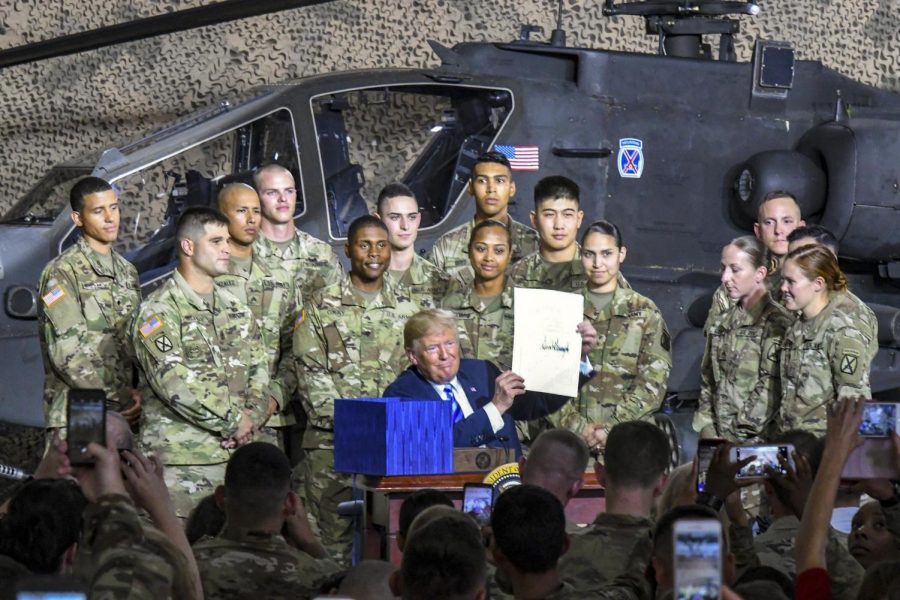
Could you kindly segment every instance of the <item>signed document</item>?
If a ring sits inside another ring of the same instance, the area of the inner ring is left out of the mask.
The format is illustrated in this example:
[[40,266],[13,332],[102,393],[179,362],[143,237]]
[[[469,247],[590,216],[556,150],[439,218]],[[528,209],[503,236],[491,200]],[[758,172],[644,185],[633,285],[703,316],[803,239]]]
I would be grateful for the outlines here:
[[512,361],[512,370],[523,377],[528,390],[573,397],[577,396],[581,355],[581,337],[575,329],[583,319],[584,299],[582,295],[543,289],[514,288],[514,339]]

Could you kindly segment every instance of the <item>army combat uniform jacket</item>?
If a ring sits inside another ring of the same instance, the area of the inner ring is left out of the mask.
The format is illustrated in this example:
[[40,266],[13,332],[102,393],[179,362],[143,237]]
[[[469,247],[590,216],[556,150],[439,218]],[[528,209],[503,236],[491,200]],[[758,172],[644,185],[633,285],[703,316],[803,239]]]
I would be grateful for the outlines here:
[[228,292],[214,286],[214,299],[211,308],[189,285],[177,270],[171,278],[145,300],[140,309],[133,330],[133,340],[138,360],[156,396],[145,401],[142,416],[141,442],[146,448],[163,449],[168,465],[207,465],[228,462],[230,451],[221,447],[222,439],[231,435],[237,428],[243,411],[249,411],[253,424],[264,423],[269,396],[268,360],[251,310]]
[[41,345],[45,368],[45,404],[48,427],[63,427],[66,422],[67,391],[73,388],[104,389],[107,393],[108,410],[122,411],[130,403],[134,372],[134,360],[128,328],[140,301],[140,291],[136,268],[113,250],[108,260],[92,249],[83,237],[77,242],[45,267],[40,278],[39,320]]
[[341,280],[343,271],[340,261],[331,246],[327,243],[312,236],[296,228],[295,235],[286,249],[280,248],[278,244],[268,239],[263,234],[258,235],[253,245],[253,255],[272,269],[285,269],[291,273],[297,281],[304,296]]
[[[713,323],[720,322],[722,314],[737,303],[730,298],[724,285],[719,285],[716,289],[712,297],[711,307],[704,325],[704,334],[707,334],[709,328]],[[773,271],[769,271],[764,281],[767,289],[775,302],[780,303],[782,295],[780,289],[783,281],[781,271],[782,270],[778,269]]]
[[611,426],[624,421],[642,419],[658,409],[666,391],[671,362],[669,333],[660,311],[652,300],[634,291],[620,286],[615,291],[609,304],[598,312],[586,297],[584,318],[591,322],[598,334],[598,344],[587,357],[595,370],[593,377],[581,388],[576,402],[569,402],[557,413],[548,417],[557,426],[565,427],[580,434],[588,423]]
[[869,372],[871,363],[878,349],[877,340],[862,320],[844,307],[846,300],[839,294],[833,294],[827,306],[814,318],[807,320],[798,318],[784,335],[781,365],[782,400],[780,415],[780,430],[801,429],[820,435],[825,434],[827,409],[830,404],[844,398],[870,398]]
[[738,302],[720,315],[716,321],[708,325],[706,347],[701,365],[701,394],[694,427],[706,436],[724,438],[734,442],[754,442],[765,436],[767,429],[776,418],[781,397],[780,376],[781,345],[784,334],[794,319],[793,315],[775,302],[767,292],[748,312]]
[[[272,267],[253,255],[249,269],[232,258],[229,267],[229,273],[215,278],[216,285],[227,291],[249,307],[255,317],[262,344],[267,353],[270,381],[270,393],[282,409],[288,409],[288,405],[296,386],[296,382],[291,349],[294,323],[302,307],[301,292],[292,274],[284,268]],[[288,410],[283,410],[274,414],[268,422],[269,426],[278,427],[294,424],[293,414]]]
[[[475,223],[474,219],[447,232],[436,241],[429,254],[429,259],[440,269],[452,276],[471,267],[468,251],[469,242]],[[510,234],[512,246],[511,263],[515,263],[524,257],[538,250],[538,236],[536,231],[516,221],[509,215]]]
[[454,281],[442,304],[442,308],[452,311],[456,317],[460,333],[459,337],[461,356],[467,358],[474,358],[491,361],[503,371],[511,369],[514,317],[513,306],[513,289],[508,278],[500,296],[489,303],[475,294],[471,283],[460,280]]
[[387,270],[384,276],[386,281],[390,282],[393,288],[402,294],[407,296],[418,306],[422,309],[438,307],[447,290],[450,278],[446,273],[424,258],[415,253],[412,263],[409,268],[401,273],[397,271]]
[[538,251],[525,257],[509,269],[508,276],[514,287],[534,288],[547,289],[572,293],[581,293],[586,284],[586,278],[579,253],[568,265],[568,267],[552,273]]

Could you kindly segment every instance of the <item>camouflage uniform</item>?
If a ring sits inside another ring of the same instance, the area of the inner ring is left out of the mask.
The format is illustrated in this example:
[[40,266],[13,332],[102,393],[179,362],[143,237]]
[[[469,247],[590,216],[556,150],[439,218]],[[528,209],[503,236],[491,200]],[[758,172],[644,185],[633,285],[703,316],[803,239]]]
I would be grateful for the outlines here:
[[780,357],[782,339],[794,316],[776,302],[767,294],[747,312],[738,302],[720,315],[717,321],[708,325],[705,350],[701,366],[701,392],[698,410],[695,414],[694,428],[709,437],[721,437],[737,443],[755,442],[763,438],[777,414],[781,396],[780,381]]
[[[707,335],[710,325],[721,320],[722,314],[734,306],[735,301],[730,298],[724,285],[720,285],[715,291],[712,297],[712,303],[704,327],[704,334]],[[783,281],[781,271],[782,270],[778,269],[768,273],[764,281],[769,292],[772,298],[776,303],[780,303],[782,298],[781,287]]]
[[351,499],[350,475],[334,473],[334,435],[333,431],[334,401],[339,398],[380,397],[384,389],[393,382],[408,363],[403,351],[403,328],[408,317],[416,313],[418,308],[408,297],[394,290],[388,282],[369,304],[355,289],[347,275],[340,284],[330,286],[308,301],[295,326],[293,348],[297,371],[298,386],[308,421],[302,444],[308,455],[298,468],[304,487],[302,493],[312,521],[330,555],[343,562],[347,559],[352,534],[350,520],[336,515],[338,503]]
[[166,480],[179,516],[185,518],[198,500],[221,482],[231,451],[221,447],[221,442],[237,429],[243,411],[249,411],[254,424],[262,424],[265,419],[269,395],[268,359],[250,309],[225,290],[215,287],[212,308],[192,289],[177,270],[171,278],[145,300],[137,314],[132,334],[137,358],[153,390],[153,396],[145,400],[142,416],[141,442],[145,450],[154,450],[164,455]]
[[234,536],[224,533],[214,538],[205,538],[197,542],[193,547],[205,596],[221,600],[257,598],[269,600],[308,599],[316,596],[319,588],[324,581],[339,571],[338,565],[330,559],[317,559],[289,545],[281,535],[253,531]]
[[[792,579],[796,579],[796,567],[794,553],[794,546],[799,527],[799,520],[794,515],[777,518],[766,531],[756,537],[754,542],[759,564],[777,569]],[[849,553],[846,544],[834,530],[829,529],[825,550],[826,568],[831,578],[835,600],[855,600],[864,575],[864,569]]]
[[343,274],[343,268],[331,245],[308,234],[297,228],[288,248],[283,250],[274,242],[268,239],[262,234],[258,235],[253,245],[253,254],[273,270],[278,269],[285,269],[291,273],[297,281],[304,296],[340,281]]
[[569,402],[559,411],[547,417],[554,426],[565,427],[580,434],[588,423],[598,423],[609,426],[622,422],[646,417],[658,408],[665,394],[671,365],[670,342],[668,330],[661,314],[653,301],[632,290],[618,287],[608,305],[598,312],[585,297],[585,319],[591,322],[598,334],[598,344],[587,357],[596,371],[593,377],[580,388],[578,402]]
[[442,308],[452,311],[456,316],[460,330],[460,348],[462,357],[479,359],[491,361],[504,371],[511,368],[514,317],[513,304],[513,289],[508,278],[501,295],[489,305],[474,293],[471,283],[455,280],[442,303]]
[[291,350],[294,323],[302,307],[301,292],[292,274],[285,269],[268,265],[253,255],[249,271],[232,257],[228,274],[217,277],[215,283],[249,307],[255,318],[262,342],[269,359],[270,392],[281,408],[267,423],[272,427],[283,427],[296,423],[288,402],[297,388]]
[[415,253],[412,263],[409,268],[401,273],[397,271],[387,270],[384,277],[397,291],[409,296],[412,301],[423,309],[437,307],[445,295],[450,282],[447,274],[424,258]]
[[40,336],[45,368],[45,407],[48,427],[63,427],[66,423],[67,393],[70,388],[100,388],[107,392],[107,406],[109,410],[122,411],[131,401],[131,389],[133,385],[134,363],[128,328],[132,317],[140,302],[140,290],[135,267],[113,250],[110,255],[112,270],[101,255],[93,250],[84,238],[79,238],[75,245],[50,262],[41,273],[39,288],[42,299],[39,303]]
[[569,551],[560,558],[557,569],[561,579],[570,584],[579,592],[597,591],[618,581],[629,573],[634,573],[633,581],[637,584],[636,594],[639,599],[651,598],[650,587],[644,579],[643,574],[649,561],[652,548],[651,538],[653,523],[649,518],[601,512],[595,519],[592,525],[582,533],[571,535]]
[[[454,275],[458,272],[469,268],[471,264],[468,253],[468,246],[475,223],[475,219],[451,230],[440,237],[433,246],[429,254],[429,258],[433,264],[450,275]],[[509,223],[512,247],[511,262],[515,263],[524,257],[538,250],[539,245],[537,232],[529,227],[516,221],[509,215]]]
[[541,257],[540,253],[536,252],[524,258],[509,269],[508,276],[513,287],[535,288],[548,289],[572,293],[581,293],[586,284],[586,278],[579,253],[570,263],[569,268],[557,273],[550,270],[547,262]]
[[781,373],[782,398],[779,425],[781,430],[800,428],[822,436],[825,432],[827,406],[842,398],[870,398],[869,373],[870,365],[878,348],[876,336],[858,316],[858,312],[848,312],[845,308],[848,299],[840,294],[832,296],[827,306],[815,317],[809,320],[797,319],[785,334],[782,346]]

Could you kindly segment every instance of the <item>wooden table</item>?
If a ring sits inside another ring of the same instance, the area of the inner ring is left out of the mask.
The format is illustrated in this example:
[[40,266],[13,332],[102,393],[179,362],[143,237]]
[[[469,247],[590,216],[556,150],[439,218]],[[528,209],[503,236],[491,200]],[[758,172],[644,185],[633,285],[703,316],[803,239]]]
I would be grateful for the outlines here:
[[[475,472],[428,476],[403,476],[379,477],[361,476],[356,483],[365,490],[366,504],[366,523],[363,544],[363,558],[383,559],[399,565],[401,556],[396,540],[399,527],[400,508],[406,497],[418,490],[428,488],[444,491],[458,508],[461,504],[463,487],[466,483],[481,483],[486,473]],[[605,510],[604,492],[593,471],[584,473],[584,484],[578,495],[569,502],[564,510],[568,521],[581,524],[591,523],[599,512]]]

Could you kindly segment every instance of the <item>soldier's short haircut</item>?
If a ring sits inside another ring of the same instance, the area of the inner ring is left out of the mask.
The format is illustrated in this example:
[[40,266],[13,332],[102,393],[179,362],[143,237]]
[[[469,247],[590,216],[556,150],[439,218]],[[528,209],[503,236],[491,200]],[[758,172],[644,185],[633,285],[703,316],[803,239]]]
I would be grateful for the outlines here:
[[404,327],[404,347],[408,350],[415,350],[415,345],[419,339],[430,334],[451,330],[455,333],[457,332],[457,323],[455,317],[452,312],[442,309],[426,309],[415,314],[408,319]]
[[654,424],[643,421],[627,421],[615,425],[609,433],[604,454],[604,464],[607,476],[610,482],[618,486],[646,488],[652,486],[667,469],[670,459],[670,448],[668,439],[663,431]]
[[798,216],[802,217],[801,210],[796,197],[792,193],[782,190],[776,190],[766,194],[760,202],[758,207],[757,216],[757,222],[759,222],[763,207],[767,203],[773,200],[785,198],[790,199],[797,207]]
[[191,545],[206,536],[217,536],[221,531],[225,524],[226,518],[225,514],[218,505],[214,494],[209,494],[202,499],[191,512],[185,525],[185,533],[188,540]]
[[796,228],[787,237],[788,242],[795,242],[804,238],[812,238],[817,243],[831,250],[833,254],[837,255],[839,251],[839,242],[832,232],[823,226],[818,224],[812,224]]
[[[662,562],[670,566],[673,564],[674,526],[677,521],[687,519],[706,519],[716,521],[721,525],[717,512],[710,507],[702,505],[693,504],[677,506],[663,514],[657,521],[653,534],[653,556]],[[722,553],[723,557],[728,551],[727,540],[723,530],[722,539]]]
[[269,163],[261,166],[254,172],[252,177],[253,185],[256,188],[257,192],[261,192],[261,180],[263,175],[270,173],[285,173],[289,175],[293,178],[293,175],[289,169],[277,163]]
[[421,526],[415,526],[406,544],[401,565],[402,596],[403,600],[453,600],[470,598],[486,584],[486,553],[481,532],[473,520],[455,511],[456,515],[443,516]]
[[580,187],[572,180],[563,176],[549,176],[539,180],[534,189],[534,201],[535,211],[538,211],[542,202],[549,200],[558,200],[562,199],[574,201],[578,205],[580,205]]
[[253,442],[239,448],[231,456],[226,468],[224,486],[229,509],[234,506],[245,515],[256,515],[266,517],[279,510],[290,491],[291,469],[290,462],[284,452],[274,445],[263,442]]
[[386,233],[388,233],[387,225],[377,217],[367,214],[356,218],[351,223],[348,229],[348,243],[352,243],[359,231],[368,227],[375,227],[382,230]]
[[542,432],[533,443],[527,457],[526,471],[530,473],[533,469],[544,473],[556,472],[570,479],[576,478],[581,479],[588,464],[590,456],[588,447],[580,436],[566,429],[558,428]]
[[594,233],[610,236],[615,239],[616,248],[621,248],[624,244],[620,229],[616,225],[609,221],[605,220],[599,220],[590,224],[585,230],[581,238],[581,245],[583,246],[588,235]]
[[227,217],[218,210],[210,207],[192,207],[185,210],[179,218],[176,229],[176,240],[188,239],[196,242],[204,234],[206,225],[213,224],[223,225],[228,228],[229,222]]
[[509,488],[498,497],[491,515],[491,527],[498,548],[514,567],[521,572],[533,574],[546,573],[555,567],[563,551],[566,539],[564,510],[558,499],[548,491],[536,486],[524,485]]
[[80,213],[84,208],[85,202],[85,196],[112,190],[112,186],[106,181],[97,177],[89,176],[79,180],[71,187],[69,198],[72,211]]
[[453,507],[452,501],[446,493],[435,489],[420,489],[407,497],[401,505],[398,522],[398,534],[405,537],[408,533],[410,526],[417,516],[431,506],[444,506]]
[[473,174],[474,172],[474,167],[480,164],[499,164],[506,167],[507,169],[511,171],[511,165],[508,158],[503,154],[497,151],[487,151],[478,156],[473,166]]
[[508,249],[511,253],[512,247],[512,239],[510,230],[505,224],[500,221],[493,219],[486,219],[475,225],[472,230],[467,248],[471,248],[478,233],[479,232],[487,228],[500,228],[504,232],[507,242]]
[[847,289],[847,280],[838,263],[836,256],[828,249],[823,246],[807,245],[795,249],[784,257],[783,265],[792,260],[808,279],[813,280],[818,277],[822,277],[829,291],[842,291]]
[[244,189],[257,193],[255,187],[243,182],[233,182],[225,185],[218,191],[216,199],[216,205],[219,210],[223,212],[223,204],[226,198],[233,192]]
[[380,192],[377,198],[376,208],[379,215],[384,216],[383,212],[383,204],[388,200],[398,197],[410,197],[417,201],[415,194],[408,186],[400,182],[393,182],[386,185]]

